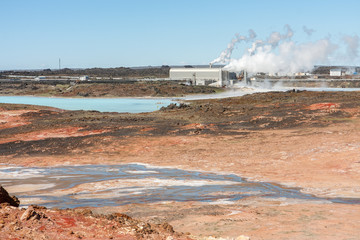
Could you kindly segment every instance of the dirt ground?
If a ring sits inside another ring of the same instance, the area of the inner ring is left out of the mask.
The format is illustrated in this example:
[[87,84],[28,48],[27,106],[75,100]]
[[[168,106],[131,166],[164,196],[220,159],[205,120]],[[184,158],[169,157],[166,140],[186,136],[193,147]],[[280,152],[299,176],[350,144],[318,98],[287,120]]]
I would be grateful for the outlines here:
[[[284,186],[301,188],[301,191],[321,197],[324,201],[306,201],[302,200],[246,198],[235,202],[216,202],[212,204],[195,202],[167,202],[148,204],[134,204],[118,207],[109,207],[91,210],[100,213],[121,212],[138,219],[155,223],[168,222],[177,231],[191,234],[194,238],[203,239],[207,236],[233,238],[244,235],[254,239],[359,239],[360,207],[360,139],[359,135],[360,125],[360,92],[290,92],[283,93],[261,93],[235,98],[195,101],[188,105],[170,106],[154,113],[130,114],[106,113],[79,111],[64,111],[43,107],[1,104],[0,123],[0,162],[5,165],[42,166],[85,164],[116,164],[137,162],[160,166],[169,166],[183,169],[233,173],[252,180],[277,183]],[[328,198],[345,198],[353,200],[356,204],[329,203]]]

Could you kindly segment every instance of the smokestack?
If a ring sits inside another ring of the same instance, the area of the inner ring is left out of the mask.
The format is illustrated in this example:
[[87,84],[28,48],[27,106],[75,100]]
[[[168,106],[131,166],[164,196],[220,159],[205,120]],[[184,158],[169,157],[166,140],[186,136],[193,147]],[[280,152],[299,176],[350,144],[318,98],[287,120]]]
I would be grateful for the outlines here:
[[248,71],[244,70],[244,78],[246,85],[248,85],[247,72]]

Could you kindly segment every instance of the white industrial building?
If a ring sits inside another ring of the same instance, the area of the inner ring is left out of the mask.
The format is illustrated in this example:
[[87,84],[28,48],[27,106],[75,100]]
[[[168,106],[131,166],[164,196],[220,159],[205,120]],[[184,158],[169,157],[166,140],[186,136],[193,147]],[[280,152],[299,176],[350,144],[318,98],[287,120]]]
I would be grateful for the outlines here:
[[81,81],[85,81],[91,79],[89,77],[85,75],[86,76],[80,76],[79,79]]
[[189,82],[194,85],[211,85],[219,87],[221,87],[229,85],[230,81],[229,76],[229,72],[220,68],[171,68],[170,71],[170,79],[173,80],[185,80]]
[[330,69],[330,76],[341,76],[342,74],[342,69]]

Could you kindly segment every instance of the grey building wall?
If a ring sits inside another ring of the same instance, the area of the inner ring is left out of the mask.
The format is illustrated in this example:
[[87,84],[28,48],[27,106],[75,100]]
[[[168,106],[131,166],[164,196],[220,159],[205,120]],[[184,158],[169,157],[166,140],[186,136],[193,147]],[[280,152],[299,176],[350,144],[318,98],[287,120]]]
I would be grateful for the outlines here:
[[170,71],[170,79],[173,80],[184,80],[191,81],[193,84],[198,85],[206,85],[213,84],[218,86],[221,87],[228,84],[229,80],[229,72],[221,69],[222,68],[171,68]]

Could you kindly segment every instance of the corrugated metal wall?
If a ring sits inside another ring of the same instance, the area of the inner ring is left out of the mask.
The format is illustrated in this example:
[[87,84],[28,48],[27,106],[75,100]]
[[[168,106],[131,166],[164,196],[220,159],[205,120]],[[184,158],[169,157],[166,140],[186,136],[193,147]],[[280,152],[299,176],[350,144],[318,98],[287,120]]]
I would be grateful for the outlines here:
[[210,71],[206,71],[205,69],[199,69],[193,68],[191,69],[170,69],[170,79],[175,80],[192,80],[195,78],[201,80],[212,80],[219,81],[221,69],[216,69],[215,71],[211,69]]
[[204,85],[206,81],[207,83],[211,83],[218,82],[217,86],[222,86],[227,83],[229,79],[229,75],[228,71],[223,71],[222,69],[218,68],[174,68],[170,69],[170,79],[173,80],[185,80],[192,81],[193,84],[200,85]]

